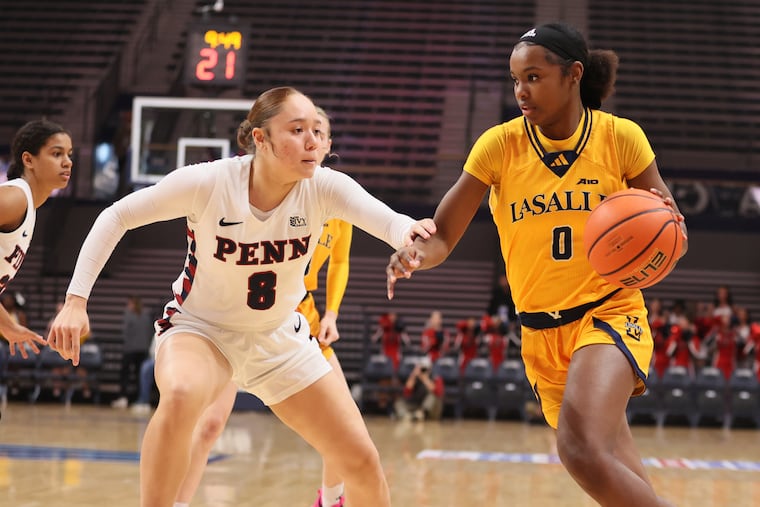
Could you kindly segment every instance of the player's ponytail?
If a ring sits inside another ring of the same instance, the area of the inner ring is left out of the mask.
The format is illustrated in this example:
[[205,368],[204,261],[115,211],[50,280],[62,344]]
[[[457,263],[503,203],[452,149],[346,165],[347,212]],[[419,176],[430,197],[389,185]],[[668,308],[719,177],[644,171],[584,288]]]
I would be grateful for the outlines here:
[[616,79],[619,63],[619,59],[616,53],[610,50],[590,50],[588,58],[580,84],[581,99],[584,106],[594,109],[599,109],[603,100],[614,94],[614,84]]

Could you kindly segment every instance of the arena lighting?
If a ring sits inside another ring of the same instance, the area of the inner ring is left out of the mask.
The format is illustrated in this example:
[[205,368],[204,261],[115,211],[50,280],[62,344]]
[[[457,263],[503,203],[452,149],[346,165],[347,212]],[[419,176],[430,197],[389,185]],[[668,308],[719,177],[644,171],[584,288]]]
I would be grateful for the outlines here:
[[224,0],[216,0],[214,4],[209,4],[201,7],[197,10],[202,13],[206,13],[210,11],[217,12],[221,12],[224,8]]
[[750,189],[750,193],[754,199],[757,205],[760,206],[760,186],[751,186]]

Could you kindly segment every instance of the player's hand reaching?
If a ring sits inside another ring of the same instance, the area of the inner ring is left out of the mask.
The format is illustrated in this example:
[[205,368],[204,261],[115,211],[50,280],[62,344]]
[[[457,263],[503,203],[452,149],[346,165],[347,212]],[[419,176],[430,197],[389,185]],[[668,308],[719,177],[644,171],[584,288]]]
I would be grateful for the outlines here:
[[40,352],[38,345],[47,345],[42,336],[23,326],[12,322],[9,326],[1,330],[1,334],[9,343],[9,348],[10,354],[15,356],[17,349],[23,358],[28,358],[28,354],[27,347],[37,354]]
[[404,246],[411,246],[416,238],[421,237],[419,238],[427,239],[436,232],[436,226],[431,218],[426,218],[417,221],[412,225],[408,231],[404,241]]
[[317,338],[321,345],[328,346],[340,338],[337,328],[337,315],[332,310],[326,310],[320,322],[320,330],[319,335]]
[[387,296],[389,300],[393,299],[395,283],[399,277],[410,278],[412,273],[420,266],[425,254],[413,245],[400,248],[395,253],[391,255],[389,263],[386,269],[387,281]]
[[81,337],[89,333],[89,321],[86,309],[87,300],[78,296],[68,295],[65,304],[54,320],[48,338],[48,345],[55,350],[65,359],[70,359],[75,366],[79,364],[80,344]]
[[673,209],[675,213],[676,219],[679,223],[682,233],[684,242],[682,247],[681,258],[685,254],[688,248],[688,233],[686,227],[684,215],[680,213],[675,204],[673,199],[669,196],[667,196],[658,188],[653,187],[648,190],[662,199],[666,205]]
[[[667,196],[659,189],[653,187],[648,190],[659,197],[663,200],[665,204],[674,210],[676,214],[677,220],[682,223],[685,221],[685,217],[679,211],[675,206],[674,201],[671,197]],[[685,230],[684,232],[684,239],[686,239]]]

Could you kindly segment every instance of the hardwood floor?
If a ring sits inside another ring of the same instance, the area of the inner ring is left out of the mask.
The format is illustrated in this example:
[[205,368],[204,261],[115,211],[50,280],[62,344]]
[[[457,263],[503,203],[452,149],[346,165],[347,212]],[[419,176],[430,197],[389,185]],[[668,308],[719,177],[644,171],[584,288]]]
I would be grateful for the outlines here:
[[[413,507],[442,506],[499,506],[578,507],[595,505],[573,482],[554,456],[552,434],[546,427],[515,422],[470,419],[417,423],[395,421],[379,416],[367,416],[367,424],[380,451],[391,488],[394,506]],[[81,405],[11,403],[4,409],[0,423],[0,505],[16,507],[60,506],[138,506],[138,451],[148,416],[134,416],[127,410]],[[268,412],[235,412],[218,444],[192,507],[265,506],[311,507],[321,478],[321,461],[316,453]],[[760,430],[685,427],[634,425],[634,434],[657,491],[681,507],[747,507],[760,505]]]

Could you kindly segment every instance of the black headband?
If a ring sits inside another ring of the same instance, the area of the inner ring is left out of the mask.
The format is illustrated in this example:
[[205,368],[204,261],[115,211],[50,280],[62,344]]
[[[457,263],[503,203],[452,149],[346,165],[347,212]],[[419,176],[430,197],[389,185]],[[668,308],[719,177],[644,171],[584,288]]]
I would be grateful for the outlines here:
[[566,60],[578,61],[586,66],[587,52],[583,39],[579,40],[570,33],[562,29],[561,25],[551,24],[547,24],[533,28],[520,37],[519,42],[530,42],[544,47]]

